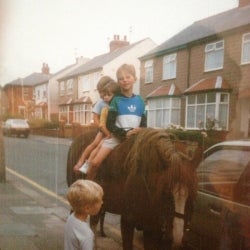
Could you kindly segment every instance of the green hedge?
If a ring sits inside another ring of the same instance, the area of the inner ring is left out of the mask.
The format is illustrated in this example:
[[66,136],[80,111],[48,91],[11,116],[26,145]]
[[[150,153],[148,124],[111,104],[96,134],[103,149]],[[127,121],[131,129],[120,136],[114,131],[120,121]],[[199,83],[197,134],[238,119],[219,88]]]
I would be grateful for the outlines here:
[[199,145],[204,147],[204,149],[206,149],[211,146],[215,144],[223,141],[226,139],[227,131],[223,131],[209,130],[208,131],[202,130],[187,130],[177,129],[173,129],[169,128],[171,129],[166,129],[167,132],[170,133],[174,134],[178,139],[182,140],[193,141],[198,142]]

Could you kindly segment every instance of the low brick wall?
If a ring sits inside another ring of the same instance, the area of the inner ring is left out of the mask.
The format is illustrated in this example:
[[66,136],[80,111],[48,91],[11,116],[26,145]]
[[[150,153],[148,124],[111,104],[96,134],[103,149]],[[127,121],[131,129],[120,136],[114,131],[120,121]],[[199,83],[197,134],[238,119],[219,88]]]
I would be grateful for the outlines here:
[[96,129],[97,129],[97,127],[92,125],[86,125],[74,124],[70,125],[60,124],[60,127],[57,129],[51,129],[39,128],[35,128],[31,129],[31,134],[38,135],[48,136],[52,137],[69,138],[75,138],[81,134],[89,130]]

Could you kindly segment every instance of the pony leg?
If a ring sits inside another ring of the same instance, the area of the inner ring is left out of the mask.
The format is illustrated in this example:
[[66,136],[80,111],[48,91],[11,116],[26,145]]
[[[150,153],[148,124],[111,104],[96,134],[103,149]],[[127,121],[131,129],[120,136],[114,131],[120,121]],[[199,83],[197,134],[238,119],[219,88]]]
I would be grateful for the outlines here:
[[158,231],[158,233],[151,231],[143,231],[144,250],[153,250],[151,249],[157,250],[161,250],[166,249],[168,248],[161,248],[160,245],[160,241],[161,241],[160,237],[160,233]]
[[104,225],[105,211],[102,209],[100,213],[100,233],[102,237],[106,237],[106,235],[104,231]]
[[[188,196],[188,191],[185,187],[180,185],[176,185],[174,188],[173,193],[175,205],[175,211],[176,213],[184,215],[185,211],[185,206]],[[173,246],[176,247],[181,246],[184,233],[184,218],[180,218],[175,216],[173,222]]]
[[132,224],[128,223],[124,217],[124,216],[121,215],[121,230],[122,238],[123,250],[132,250],[133,248],[133,244],[134,226]]
[[92,230],[94,233],[95,235],[97,231],[97,225],[99,221],[100,216],[100,212],[99,214],[92,216],[90,216],[90,226]]

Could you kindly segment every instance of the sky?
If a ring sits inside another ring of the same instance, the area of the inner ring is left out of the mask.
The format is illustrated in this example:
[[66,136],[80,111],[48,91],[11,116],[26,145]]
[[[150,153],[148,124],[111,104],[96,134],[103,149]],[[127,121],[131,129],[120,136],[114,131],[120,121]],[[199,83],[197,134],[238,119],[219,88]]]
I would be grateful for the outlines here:
[[0,85],[4,86],[7,83],[20,77],[25,77],[35,72],[41,72],[42,64],[46,63],[49,65],[51,73],[55,73],[65,67],[74,63],[76,58],[80,56],[91,58],[109,52],[109,42],[113,39],[114,35],[119,35],[122,39],[125,35],[130,44],[149,37],[158,45],[164,42],[194,22],[238,6],[238,0],[141,0],[31,0],[0,0]]

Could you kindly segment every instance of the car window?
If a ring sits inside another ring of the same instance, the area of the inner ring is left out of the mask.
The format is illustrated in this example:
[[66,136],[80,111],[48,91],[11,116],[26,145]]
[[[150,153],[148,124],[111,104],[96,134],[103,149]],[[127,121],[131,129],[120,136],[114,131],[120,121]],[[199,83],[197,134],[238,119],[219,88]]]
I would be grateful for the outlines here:
[[[248,165],[250,161],[250,150],[225,149],[221,149],[209,155],[199,166],[197,170],[199,181],[199,190],[224,198],[232,200],[237,200],[236,194],[238,190],[242,189],[243,182],[242,180],[249,178],[249,174],[244,177],[243,179],[241,178],[244,172],[248,169]],[[249,195],[248,193],[243,195]]]

